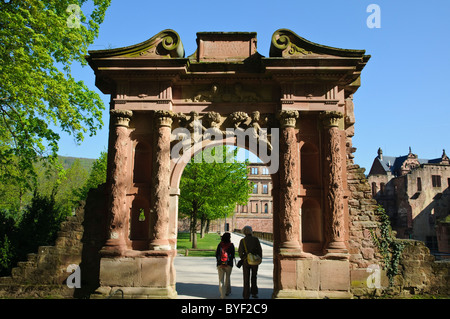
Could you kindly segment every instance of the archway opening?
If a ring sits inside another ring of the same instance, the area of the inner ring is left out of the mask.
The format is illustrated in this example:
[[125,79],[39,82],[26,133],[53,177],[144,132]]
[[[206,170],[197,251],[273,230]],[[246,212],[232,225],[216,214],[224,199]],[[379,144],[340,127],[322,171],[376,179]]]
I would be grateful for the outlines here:
[[[248,201],[238,204],[234,203],[230,213],[210,221],[204,229],[205,224],[197,223],[196,234],[198,242],[197,249],[192,248],[192,241],[188,242],[190,248],[186,248],[186,238],[194,239],[191,235],[187,235],[192,230],[190,217],[183,212],[186,208],[182,202],[184,181],[182,179],[186,177],[186,166],[180,172],[180,188],[178,197],[177,214],[178,225],[177,230],[178,244],[182,238],[185,242],[183,247],[177,246],[178,253],[174,263],[177,275],[176,286],[177,292],[180,298],[219,298],[218,280],[215,253],[221,235],[225,232],[230,232],[232,236],[232,241],[235,246],[237,262],[239,261],[238,252],[239,243],[243,236],[241,232],[242,228],[247,225],[253,226],[254,236],[259,238],[263,247],[263,262],[258,269],[258,285],[260,298],[271,298],[273,290],[273,246],[272,242],[273,226],[272,178],[261,159],[253,153],[244,148],[228,144],[228,149],[236,153],[235,159],[239,162],[245,163],[247,181],[257,186],[255,192],[252,185],[249,189],[250,193]],[[243,280],[242,268],[234,266],[231,277],[232,293],[229,298],[242,298]],[[212,146],[202,148],[201,152],[209,150]],[[177,172],[176,167],[172,171]]]

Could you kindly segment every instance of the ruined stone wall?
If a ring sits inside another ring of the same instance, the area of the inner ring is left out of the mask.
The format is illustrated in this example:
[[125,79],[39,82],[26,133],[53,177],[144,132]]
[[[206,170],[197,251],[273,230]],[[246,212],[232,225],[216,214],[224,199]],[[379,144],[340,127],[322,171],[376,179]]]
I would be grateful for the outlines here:
[[381,258],[377,252],[376,246],[372,238],[372,234],[379,226],[379,219],[375,212],[377,207],[377,203],[372,197],[371,188],[366,179],[364,173],[365,169],[361,168],[357,165],[352,164],[347,166],[348,174],[348,186],[351,193],[349,200],[349,250],[352,269],[365,268],[372,264],[378,264]]
[[18,262],[17,267],[13,268],[10,277],[4,277],[0,278],[0,297],[30,297],[37,298],[49,296],[69,297],[73,296],[74,290],[68,288],[65,282],[70,273],[66,271],[68,266],[72,264],[79,265],[81,261],[83,228],[81,224],[85,210],[81,208],[77,210],[76,215],[70,217],[62,223],[54,246],[39,246],[37,252],[28,254],[28,259],[25,261]]
[[[423,241],[401,240],[405,247],[402,253],[398,268],[398,273],[394,280],[393,286],[389,287],[389,283],[384,270],[383,259],[373,239],[373,234],[379,235],[380,221],[376,212],[377,202],[372,198],[371,187],[367,181],[364,173],[365,169],[353,164],[350,160],[348,166],[348,186],[350,191],[349,202],[349,248],[351,267],[350,271],[351,291],[355,297],[364,297],[383,294],[395,296],[409,296],[413,294],[433,294],[450,295],[449,273],[450,267],[450,261],[435,261],[435,257],[431,254]],[[367,270],[376,265],[381,266],[379,288],[367,287],[367,277],[373,273]]]
[[[105,239],[105,203],[104,186],[98,188],[90,191],[86,202],[82,202],[75,215],[68,217],[66,221],[62,222],[54,246],[40,246],[37,252],[28,254],[27,261],[18,262],[17,267],[13,268],[10,277],[0,277],[0,297],[37,298],[62,298],[85,297],[98,286],[99,251],[104,243]],[[67,271],[69,265],[79,265],[81,270],[81,289],[68,288],[66,281],[71,273]]]
[[426,246],[424,242],[413,240],[401,240],[405,245],[401,258],[399,268],[399,273],[395,278],[394,287],[387,291],[392,294],[398,294],[406,296],[416,294],[429,294],[450,295],[450,260],[444,261],[435,261],[435,257],[431,255],[429,250]]

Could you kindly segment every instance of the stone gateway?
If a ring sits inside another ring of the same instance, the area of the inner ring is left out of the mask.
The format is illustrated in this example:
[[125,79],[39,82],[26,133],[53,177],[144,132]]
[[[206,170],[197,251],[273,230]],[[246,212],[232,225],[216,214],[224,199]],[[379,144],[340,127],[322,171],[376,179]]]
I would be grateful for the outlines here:
[[[234,145],[248,149],[264,160],[271,168],[270,174],[273,181],[274,298],[293,297],[350,296],[349,195],[347,164],[354,151],[351,144],[354,121],[352,97],[359,87],[361,72],[369,59],[364,50],[339,49],[313,43],[286,29],[280,29],[273,33],[269,58],[257,53],[256,32],[197,32],[197,51],[185,58],[183,44],[175,31],[165,30],[146,41],[129,47],[89,52],[87,59],[96,76],[96,84],[103,93],[111,95],[107,190],[108,197],[107,239],[101,251],[99,294],[107,294],[119,286],[127,297],[173,298],[177,296],[174,263],[177,233],[179,182],[187,160],[206,147],[222,144]],[[176,144],[179,157],[171,156]],[[177,128],[187,134],[172,134]]]

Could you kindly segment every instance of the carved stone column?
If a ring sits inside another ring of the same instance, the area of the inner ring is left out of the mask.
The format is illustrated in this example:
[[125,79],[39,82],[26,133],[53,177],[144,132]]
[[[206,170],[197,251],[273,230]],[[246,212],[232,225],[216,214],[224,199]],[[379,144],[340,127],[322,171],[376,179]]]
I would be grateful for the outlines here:
[[298,196],[299,182],[298,169],[299,161],[298,157],[297,140],[295,130],[296,120],[299,116],[298,111],[294,110],[283,110],[278,113],[278,118],[281,126],[280,143],[279,189],[280,197],[279,205],[280,249],[301,250],[300,237],[299,201]]
[[175,115],[170,111],[155,111],[155,122],[156,126],[155,137],[154,170],[153,212],[154,221],[153,227],[150,231],[150,249],[157,250],[170,250],[169,235],[169,212],[170,190],[170,143],[172,119]]
[[327,183],[327,187],[326,194],[327,198],[326,202],[328,203],[326,217],[326,231],[328,244],[325,250],[329,253],[347,253],[345,242],[344,197],[344,188],[342,172],[345,161],[342,157],[341,146],[341,134],[338,126],[339,120],[343,117],[343,113],[333,112],[323,112],[321,115],[326,133],[326,143],[327,147],[326,154],[326,163],[327,167],[325,168]]
[[127,169],[128,153],[130,142],[128,125],[133,113],[127,110],[116,110],[114,109],[110,111],[111,118],[110,135],[111,142],[109,151],[111,160],[110,167],[110,176],[108,229],[108,238],[103,249],[104,252],[115,255],[122,255],[127,248],[126,244],[127,222],[126,191],[127,180],[129,173]]

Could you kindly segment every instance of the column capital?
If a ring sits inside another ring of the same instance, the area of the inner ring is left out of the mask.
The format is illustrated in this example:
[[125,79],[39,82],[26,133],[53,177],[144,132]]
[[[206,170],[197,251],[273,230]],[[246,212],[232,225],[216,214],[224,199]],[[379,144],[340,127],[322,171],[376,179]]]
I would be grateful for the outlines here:
[[334,111],[325,111],[320,114],[321,120],[322,118],[323,123],[326,128],[334,127],[338,127],[339,125],[339,120],[344,117],[343,113]]
[[171,127],[173,120],[174,116],[175,118],[175,113],[169,110],[156,110],[154,114],[157,121],[156,124],[157,122],[158,127],[164,127],[162,126]]
[[279,110],[277,114],[277,118],[280,122],[282,128],[291,127],[295,127],[296,123],[296,119],[299,118],[299,112],[296,110]]
[[119,127],[117,126],[122,126],[128,128],[129,126],[129,122],[133,114],[133,112],[128,110],[114,109],[109,111],[112,118],[114,126]]

